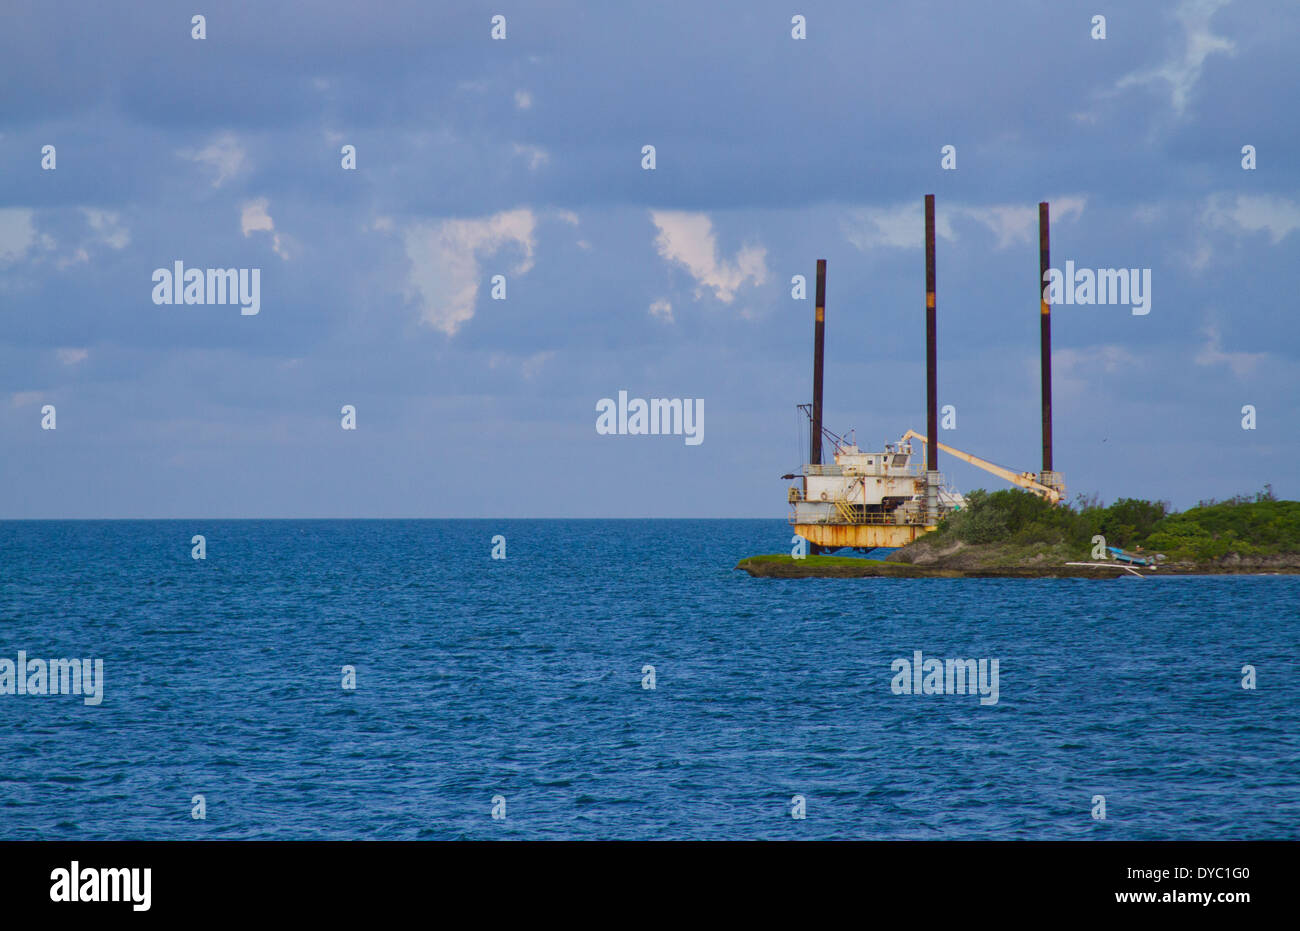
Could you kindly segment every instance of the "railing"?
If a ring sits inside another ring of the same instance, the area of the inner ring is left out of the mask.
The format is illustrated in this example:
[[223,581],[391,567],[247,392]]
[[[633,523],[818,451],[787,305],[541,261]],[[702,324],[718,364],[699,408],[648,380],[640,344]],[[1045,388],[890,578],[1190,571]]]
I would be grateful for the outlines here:
[[[823,504],[834,504],[836,513],[820,519],[802,522],[826,525],[868,525],[893,526],[917,524],[921,525],[926,523],[922,510],[904,511],[905,519],[901,522],[895,518],[894,512],[877,512],[867,511],[864,506],[852,504],[843,498],[835,498],[825,502],[815,501],[810,503]],[[790,494],[791,511],[789,521],[792,525],[801,522],[796,519],[796,503],[809,503],[799,494]]]

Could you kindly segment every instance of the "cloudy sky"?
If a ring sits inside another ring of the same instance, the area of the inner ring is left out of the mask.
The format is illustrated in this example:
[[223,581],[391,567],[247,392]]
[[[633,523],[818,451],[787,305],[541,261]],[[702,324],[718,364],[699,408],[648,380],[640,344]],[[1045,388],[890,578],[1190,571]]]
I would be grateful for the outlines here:
[[[0,517],[785,517],[785,474],[805,460],[797,404],[811,397],[812,301],[791,299],[791,278],[828,259],[826,425],[874,448],[924,424],[923,194],[938,197],[939,400],[958,411],[948,443],[1020,470],[1039,465],[1036,203],[1052,202],[1053,265],[1152,269],[1150,314],[1119,306],[1057,306],[1054,321],[1056,463],[1072,492],[1164,498],[1179,507],[1272,485],[1281,496],[1300,497],[1296,290],[1300,279],[1300,142],[1295,115],[1299,6],[1223,0],[1107,5],[1094,2],[734,3],[469,2],[313,3],[96,4],[7,0],[0,20]],[[597,435],[595,403],[623,389],[635,397],[704,398],[704,439]],[[194,268],[261,268],[261,307],[154,304],[152,273],[179,260]],[[1000,483],[942,455],[939,465],[962,490]],[[357,430],[341,429],[342,405],[356,406]],[[192,12],[206,16],[206,39],[192,39]],[[1242,430],[1243,406],[1255,405],[1258,429]],[[506,16],[506,39],[491,39],[493,15]],[[491,298],[493,275],[506,277],[506,300]],[[793,15],[805,16],[807,39],[791,38]],[[1106,39],[1092,39],[1094,14],[1106,15]],[[957,170],[940,167],[945,145],[955,146]],[[44,406],[56,407],[56,430],[41,429]],[[655,170],[642,169],[642,146],[655,146]],[[1257,169],[1242,169],[1244,145],[1255,146]],[[43,146],[55,146],[55,169],[42,169]],[[346,145],[355,146],[356,171],[341,167]]]

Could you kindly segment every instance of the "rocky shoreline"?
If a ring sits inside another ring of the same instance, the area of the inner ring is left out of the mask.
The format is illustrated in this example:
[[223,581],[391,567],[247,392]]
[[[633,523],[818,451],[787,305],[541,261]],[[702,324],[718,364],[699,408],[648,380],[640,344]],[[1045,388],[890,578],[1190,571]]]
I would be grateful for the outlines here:
[[[1102,566],[1066,564],[1072,562],[1097,562],[1059,547],[1018,549],[999,545],[971,546],[957,542],[941,547],[923,539],[880,560],[837,556],[808,556],[800,559],[784,554],[758,555],[741,560],[735,568],[758,578],[1073,578],[1096,579],[1133,578],[1118,562]],[[1259,575],[1281,575],[1300,574],[1300,553],[1244,558],[1233,553],[1211,562],[1164,562],[1154,569],[1135,567],[1143,576],[1252,574]]]

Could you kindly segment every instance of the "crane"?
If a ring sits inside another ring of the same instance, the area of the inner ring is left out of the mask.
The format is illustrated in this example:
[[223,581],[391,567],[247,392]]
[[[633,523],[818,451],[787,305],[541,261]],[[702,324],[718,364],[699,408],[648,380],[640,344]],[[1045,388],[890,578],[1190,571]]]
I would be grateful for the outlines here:
[[[956,449],[936,441],[937,447],[949,454],[999,477],[1044,499],[1054,505],[1060,502],[1063,490],[1046,485],[1039,481],[1038,476],[1031,472],[1015,472],[973,455]],[[902,438],[904,442],[910,439],[918,439],[923,445],[928,443],[927,437],[910,429]]]

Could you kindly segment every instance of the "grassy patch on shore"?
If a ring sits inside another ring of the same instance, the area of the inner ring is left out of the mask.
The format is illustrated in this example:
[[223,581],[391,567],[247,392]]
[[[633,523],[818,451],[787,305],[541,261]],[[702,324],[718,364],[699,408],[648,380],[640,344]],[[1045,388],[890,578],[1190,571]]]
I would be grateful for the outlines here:
[[918,568],[906,563],[890,563],[882,560],[840,556],[812,555],[797,559],[787,554],[765,554],[742,559],[735,568],[757,576],[778,578],[837,577],[850,578],[873,577],[909,577],[959,575],[959,573],[943,569]]
[[1096,499],[1078,498],[1075,504],[1054,506],[1022,490],[974,491],[967,496],[965,507],[942,522],[938,530],[897,554],[906,562],[909,549],[922,547],[927,552],[942,551],[957,542],[982,548],[997,547],[987,555],[999,562],[1015,561],[1050,551],[1052,555],[1081,560],[1090,558],[1094,535],[1104,536],[1107,545],[1151,553],[1160,552],[1173,561],[1202,562],[1231,556],[1264,556],[1300,553],[1300,501],[1277,501],[1269,487],[1252,496],[1239,496],[1222,502],[1208,501],[1182,513],[1173,513],[1167,503],[1126,497],[1104,507]]
[[797,561],[811,566],[834,566],[838,565],[857,566],[864,562],[864,557],[844,556],[809,555],[798,560],[788,554],[764,554],[746,558],[743,562],[755,564],[767,564]]

